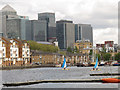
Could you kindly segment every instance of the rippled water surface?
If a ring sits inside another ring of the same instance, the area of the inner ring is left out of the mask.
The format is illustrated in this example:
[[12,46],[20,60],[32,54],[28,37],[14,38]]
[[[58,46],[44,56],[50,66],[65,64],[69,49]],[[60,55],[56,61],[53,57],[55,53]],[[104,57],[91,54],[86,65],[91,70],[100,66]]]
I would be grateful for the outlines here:
[[[29,69],[13,70],[3,70],[2,73],[2,81],[3,83],[14,82],[20,82],[33,81],[38,80],[55,79],[99,79],[109,77],[113,77],[111,76],[91,76],[88,74],[99,73],[118,73],[118,67],[114,66],[115,67],[111,66],[107,66],[103,67],[103,66],[98,68],[102,69],[99,71],[91,71],[92,67],[69,67],[68,66],[69,70],[65,70],[65,71],[60,68],[37,68]],[[114,84],[92,83],[43,83],[41,84],[36,84],[24,86],[20,86],[18,87],[40,88],[63,88],[61,87],[66,88],[93,88],[91,87],[96,88],[117,88],[118,86],[118,84]]]

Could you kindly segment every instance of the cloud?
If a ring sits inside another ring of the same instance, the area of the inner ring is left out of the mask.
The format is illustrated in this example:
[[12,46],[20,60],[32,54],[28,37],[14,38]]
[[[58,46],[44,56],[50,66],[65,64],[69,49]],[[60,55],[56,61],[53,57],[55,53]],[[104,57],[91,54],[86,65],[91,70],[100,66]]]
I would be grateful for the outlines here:
[[[105,40],[115,40],[116,43],[117,41],[117,36],[116,36],[118,32],[117,33],[117,29],[118,23],[117,25],[118,15],[118,1],[120,0],[0,0],[0,8],[1,8],[7,4],[9,4],[17,11],[19,15],[23,15],[31,17],[29,18],[32,19],[37,19],[37,14],[43,12],[55,12],[56,16],[56,20],[65,19],[71,20],[75,23],[91,24],[93,28],[94,32],[94,41],[97,42],[101,42]],[[100,38],[98,37],[103,36]],[[115,33],[114,31],[115,29]]]
[[94,30],[93,36],[94,36],[93,40],[94,38],[94,45],[97,43],[105,43],[103,42],[109,40],[110,41],[114,41],[114,43],[118,43],[118,29],[116,28],[108,28],[104,29],[98,29]]

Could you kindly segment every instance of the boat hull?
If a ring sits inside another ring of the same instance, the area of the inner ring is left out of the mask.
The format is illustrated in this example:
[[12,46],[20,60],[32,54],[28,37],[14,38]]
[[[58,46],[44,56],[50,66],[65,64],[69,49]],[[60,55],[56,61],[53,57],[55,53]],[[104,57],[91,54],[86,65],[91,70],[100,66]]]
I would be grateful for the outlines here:
[[99,69],[95,70],[97,69],[93,70],[93,69],[90,71],[100,71],[100,69]]
[[104,82],[107,83],[120,83],[120,79],[112,78],[105,78],[101,80]]

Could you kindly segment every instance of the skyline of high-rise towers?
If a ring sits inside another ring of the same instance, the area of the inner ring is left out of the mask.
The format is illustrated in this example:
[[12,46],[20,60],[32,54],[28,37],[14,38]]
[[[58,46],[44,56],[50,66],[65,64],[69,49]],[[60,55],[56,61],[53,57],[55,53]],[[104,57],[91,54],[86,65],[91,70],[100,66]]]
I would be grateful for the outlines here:
[[55,13],[47,12],[42,13],[38,13],[38,20],[29,20],[29,17],[27,16],[23,16],[17,15],[17,13],[11,6],[7,5],[4,7],[3,7],[0,13],[1,16],[0,17],[1,20],[0,25],[1,26],[0,31],[0,35],[5,37],[8,38],[15,38],[25,40],[43,41],[51,41],[58,40],[58,42],[60,49],[65,49],[69,47],[73,47],[75,42],[78,40],[83,40],[89,39],[93,44],[93,30],[90,24],[74,24],[73,21],[63,20],[56,21],[55,18]]

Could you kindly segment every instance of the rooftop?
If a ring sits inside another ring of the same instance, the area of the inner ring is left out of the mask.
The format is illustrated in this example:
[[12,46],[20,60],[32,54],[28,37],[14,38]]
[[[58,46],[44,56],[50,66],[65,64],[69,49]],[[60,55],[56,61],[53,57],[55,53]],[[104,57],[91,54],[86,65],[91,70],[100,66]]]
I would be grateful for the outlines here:
[[10,5],[7,5],[1,9],[3,10],[1,11],[5,11],[16,12],[15,9],[13,9]]

